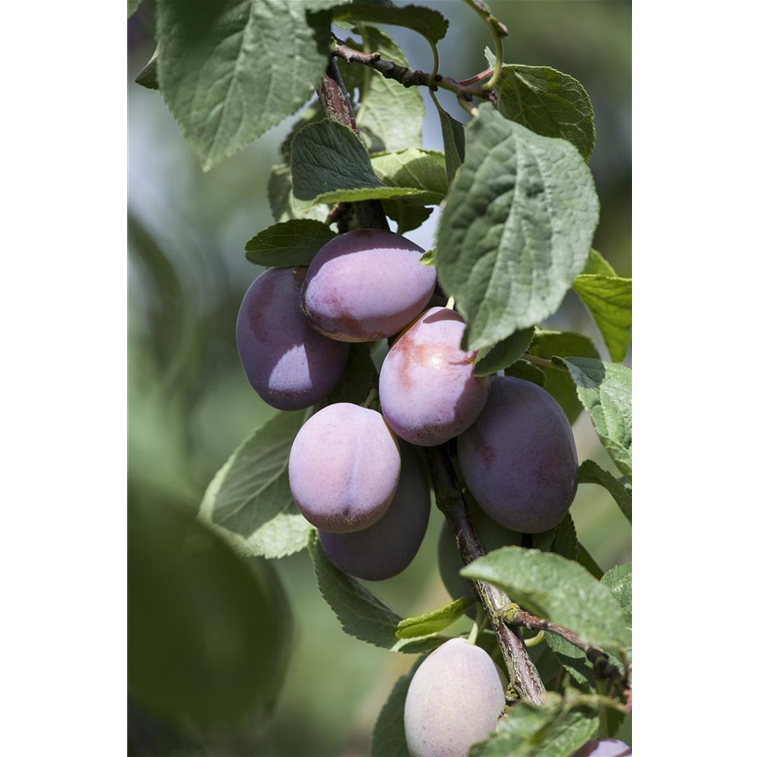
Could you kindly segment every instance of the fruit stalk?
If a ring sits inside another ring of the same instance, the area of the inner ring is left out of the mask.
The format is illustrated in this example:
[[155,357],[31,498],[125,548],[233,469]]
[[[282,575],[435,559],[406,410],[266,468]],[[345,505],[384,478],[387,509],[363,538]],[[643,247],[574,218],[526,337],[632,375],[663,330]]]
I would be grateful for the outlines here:
[[[332,56],[319,86],[319,100],[327,118],[348,127],[360,138],[360,134],[352,108],[350,104],[346,89],[337,65],[335,57]],[[379,229],[390,231],[380,200],[366,200],[353,204],[360,227]]]
[[[545,687],[536,668],[529,655],[519,630],[509,627],[504,617],[511,602],[504,592],[489,584],[474,580],[472,582],[486,612],[504,658],[511,685],[522,700],[534,705],[539,705],[545,693]],[[459,552],[465,565],[485,554],[468,513],[459,482],[446,447],[439,446],[426,449],[437,505],[445,516],[454,534]]]

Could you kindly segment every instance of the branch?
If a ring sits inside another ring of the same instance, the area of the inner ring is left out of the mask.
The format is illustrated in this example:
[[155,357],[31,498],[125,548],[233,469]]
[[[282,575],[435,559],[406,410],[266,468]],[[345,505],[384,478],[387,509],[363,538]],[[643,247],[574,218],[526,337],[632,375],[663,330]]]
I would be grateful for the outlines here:
[[445,89],[454,93],[461,99],[471,103],[475,97],[495,102],[496,94],[481,87],[472,87],[448,77],[438,74],[434,77],[429,73],[418,70],[414,70],[382,58],[378,52],[369,53],[353,49],[335,37],[331,52],[333,56],[339,57],[349,64],[356,62],[369,67],[381,73],[385,78],[394,80],[406,87],[417,86],[425,86],[435,91],[439,88]]
[[585,653],[593,666],[596,677],[600,679],[606,679],[620,686],[625,692],[629,687],[628,677],[629,673],[628,669],[622,672],[611,662],[607,654],[597,647],[586,641],[570,630],[545,619],[534,616],[523,610],[513,602],[505,611],[504,616],[509,624],[535,631],[546,631],[559,636]]
[[[511,686],[522,700],[534,705],[539,705],[545,693],[545,687],[527,651],[519,630],[511,629],[506,622],[504,613],[512,604],[505,593],[491,585],[480,581],[472,581],[495,633],[506,664]],[[459,483],[447,450],[444,446],[426,448],[438,508],[443,512],[454,534],[457,546],[464,564],[469,563],[485,554],[468,514]]]
[[[319,90],[319,100],[327,118],[348,127],[360,138],[360,134],[344,83],[337,67],[334,57],[330,57],[326,71],[322,78]],[[390,230],[380,200],[367,200],[352,204],[361,227]]]

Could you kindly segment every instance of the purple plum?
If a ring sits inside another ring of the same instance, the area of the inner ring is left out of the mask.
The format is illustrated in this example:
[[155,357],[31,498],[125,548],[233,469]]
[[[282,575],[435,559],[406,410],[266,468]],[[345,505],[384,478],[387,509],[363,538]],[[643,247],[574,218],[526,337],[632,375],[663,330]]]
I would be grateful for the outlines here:
[[599,741],[593,740],[589,741],[583,745],[580,749],[573,753],[570,757],[632,757],[632,752],[630,747],[625,743],[617,739],[607,739]]

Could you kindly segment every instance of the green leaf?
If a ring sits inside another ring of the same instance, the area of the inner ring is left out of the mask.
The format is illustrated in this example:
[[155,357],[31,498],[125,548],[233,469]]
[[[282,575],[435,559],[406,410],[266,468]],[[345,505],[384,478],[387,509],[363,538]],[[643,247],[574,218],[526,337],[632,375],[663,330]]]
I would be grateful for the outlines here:
[[[360,65],[348,65],[340,60],[340,67],[348,90],[357,89],[359,102],[356,111],[356,120],[363,138],[370,153],[399,150],[410,147],[422,147],[422,126],[425,110],[423,98],[418,87],[404,87],[399,82],[385,78],[381,73]],[[380,54],[382,58],[407,67],[409,63],[396,43],[384,32],[373,27],[364,27],[363,44],[348,39],[349,46]]]
[[366,343],[360,344],[351,344],[347,366],[338,384],[327,397],[326,404],[332,404],[342,402],[346,402],[360,405],[366,400],[371,390],[378,387],[378,373],[371,356],[371,345]]
[[423,224],[429,217],[433,211],[433,208],[421,205],[413,201],[413,198],[400,198],[398,199],[386,199],[381,201],[384,212],[391,220],[396,221],[398,226],[397,233],[402,234],[417,228]]
[[318,221],[301,219],[303,220],[291,220],[271,226],[259,233],[246,244],[246,257],[249,262],[264,266],[288,267],[309,265],[315,256],[324,245],[336,236],[325,224]]
[[342,6],[333,12],[333,20],[338,21],[345,21],[379,23],[404,27],[416,31],[432,43],[436,43],[442,40],[447,32],[448,22],[440,12],[422,6],[408,5],[400,7],[396,6],[381,6],[359,2],[355,2],[349,5]]
[[577,275],[584,269],[598,218],[599,206],[591,174],[580,154],[566,141],[539,136],[516,123],[505,120],[489,103],[479,107],[479,115],[467,125],[466,156],[442,213],[437,234],[438,272],[441,286],[452,296],[469,324],[463,346],[467,349],[481,349],[495,345],[518,330],[534,325],[556,311]]
[[370,752],[370,757],[409,757],[404,726],[404,712],[408,689],[415,673],[427,656],[423,656],[416,660],[408,672],[397,680],[377,719],[372,734]]
[[539,367],[523,359],[519,359],[504,370],[504,375],[511,376],[535,383],[544,388],[546,383],[546,372]]
[[592,575],[599,580],[603,577],[603,572],[597,563],[581,542],[578,542],[578,552],[576,560]]
[[485,352],[480,352],[474,367],[474,376],[485,376],[507,368],[517,361],[529,347],[534,333],[533,327],[515,332],[509,337]]
[[445,111],[440,104],[434,92],[430,89],[430,94],[439,114],[445,157],[446,171],[449,183],[452,184],[456,174],[465,157],[465,131],[464,126]]
[[305,126],[309,124],[318,122],[324,119],[324,114],[319,102],[317,101],[307,107],[301,114],[299,119],[293,126],[285,139],[280,146],[279,150],[285,164],[289,167],[291,160],[291,154],[292,142],[296,134]]
[[338,570],[329,560],[322,548],[316,532],[313,530],[308,546],[314,565],[319,590],[336,615],[344,631],[348,634],[376,646],[394,651],[415,654],[431,650],[445,642],[449,638],[435,635],[405,640],[396,638],[395,632],[402,618],[377,597],[358,580]]
[[234,723],[243,717],[266,720],[283,682],[292,645],[292,617],[288,599],[273,567],[264,561],[239,558],[224,541],[195,520],[193,512],[165,501],[160,492],[152,492],[136,482],[130,482],[127,512],[128,538],[128,642],[130,695],[168,715],[205,724]]
[[[537,329],[529,349],[530,354],[546,359],[556,356],[562,357],[575,356],[595,358],[599,358],[598,352],[590,338],[583,335],[570,332],[560,332]],[[573,380],[568,374],[562,371],[548,368],[545,372],[545,381],[544,388],[559,402],[571,423],[575,422],[582,410],[582,405],[577,396]]]
[[593,667],[584,653],[561,637],[548,633],[545,637],[546,644],[563,668],[583,691],[594,691],[596,687],[595,675]]
[[311,204],[302,202],[294,198],[292,187],[292,178],[290,168],[286,165],[279,164],[272,168],[268,184],[268,196],[270,208],[275,221],[279,222],[297,218],[303,218],[321,221],[326,221],[330,209],[324,205],[311,206]]
[[590,159],[595,143],[594,113],[590,99],[584,87],[573,77],[546,66],[505,65],[495,88],[498,94],[498,108],[505,117],[522,125],[536,133],[544,136],[566,139],[577,148],[586,161]]
[[448,186],[444,154],[436,151],[410,148],[396,152],[386,152],[371,156],[371,165],[376,175],[382,183],[388,186],[404,188],[413,188],[419,190],[418,194],[413,195],[412,200],[420,204],[440,204],[447,194]]
[[596,710],[582,703],[573,704],[563,700],[553,692],[548,692],[541,706],[537,707],[521,702],[509,708],[505,717],[501,718],[495,732],[484,742],[473,746],[469,753],[470,757],[563,757],[569,757],[595,734],[599,723]]
[[515,547],[503,547],[474,561],[461,570],[461,576],[482,580],[501,588],[517,603],[537,615],[569,628],[591,644],[609,650],[623,647],[625,639],[624,623],[619,607],[610,592],[577,563],[555,554]]
[[611,495],[631,525],[632,522],[632,494],[631,487],[616,478],[610,473],[602,468],[594,460],[586,460],[579,466],[579,484],[596,484],[604,487]]
[[608,261],[598,251],[592,248],[586,266],[582,273],[588,275],[602,275],[616,277],[617,273]]
[[200,159],[203,170],[208,170],[292,114],[306,102],[319,82],[327,61],[330,25],[329,13],[309,14],[309,3],[280,0],[161,0],[157,7],[157,39],[161,49],[158,66],[162,93],[171,111]]
[[568,368],[575,384],[578,397],[589,414],[597,433],[609,454],[621,472],[631,480],[632,474],[632,371],[624,366],[586,358],[571,357],[561,360]]
[[419,264],[427,266],[432,266],[436,265],[436,250],[432,249],[424,252],[424,253],[419,261]]
[[621,362],[626,354],[631,337],[632,317],[632,279],[602,275],[591,275],[581,274],[574,280],[573,288],[588,308],[604,339],[614,362]]
[[[363,144],[351,129],[335,122],[325,120],[304,127],[295,135],[292,145],[292,173],[294,198],[312,203],[350,202],[371,199],[411,197],[418,203],[438,203],[445,197],[446,182],[441,154],[411,148],[400,153],[382,154],[372,160]],[[406,187],[382,182],[375,171],[375,165],[387,181],[406,182]]]
[[157,62],[158,50],[157,48],[153,55],[147,64],[140,72],[135,79],[135,83],[149,89],[158,90],[159,86],[157,76]]
[[130,17],[137,9],[140,4],[141,0],[127,0],[127,17]]
[[305,411],[279,412],[259,428],[239,446],[211,482],[202,501],[198,517],[242,554],[276,558],[292,554],[304,548],[313,529],[299,512],[291,496],[287,470],[290,447],[305,418]]
[[545,531],[531,534],[531,542],[532,548],[544,552],[548,552],[554,540],[557,529],[558,528],[554,527]]
[[567,513],[557,527],[553,543],[551,546],[551,551],[570,560],[576,560],[578,553],[578,544],[576,530],[571,514]]
[[475,601],[473,597],[464,597],[454,601],[442,608],[422,615],[402,620],[398,623],[396,634],[397,638],[406,639],[421,637],[436,633],[448,627],[465,613],[467,609],[473,605]]
[[632,640],[632,564],[629,562],[610,569],[601,579],[601,583],[607,587],[620,606],[627,630],[627,638],[625,646],[631,660]]

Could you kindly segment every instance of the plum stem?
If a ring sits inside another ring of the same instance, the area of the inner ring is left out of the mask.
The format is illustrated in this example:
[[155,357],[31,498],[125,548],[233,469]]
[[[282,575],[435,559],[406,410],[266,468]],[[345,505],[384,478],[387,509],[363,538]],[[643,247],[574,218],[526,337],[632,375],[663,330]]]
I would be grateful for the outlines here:
[[[360,139],[361,135],[343,81],[336,64],[336,59],[331,56],[319,88],[319,100],[327,118],[351,129]],[[367,200],[352,203],[359,223],[362,228],[372,228],[384,230],[389,230],[389,226],[380,200]]]
[[[528,653],[518,628],[511,628],[503,616],[507,607],[512,604],[504,592],[490,584],[475,580],[472,582],[498,640],[498,644],[504,659],[511,685],[521,699],[532,705],[539,705],[545,694],[545,687],[535,666]],[[460,485],[446,446],[426,448],[437,505],[445,516],[453,532],[458,550],[465,565],[486,554],[469,516]]]

